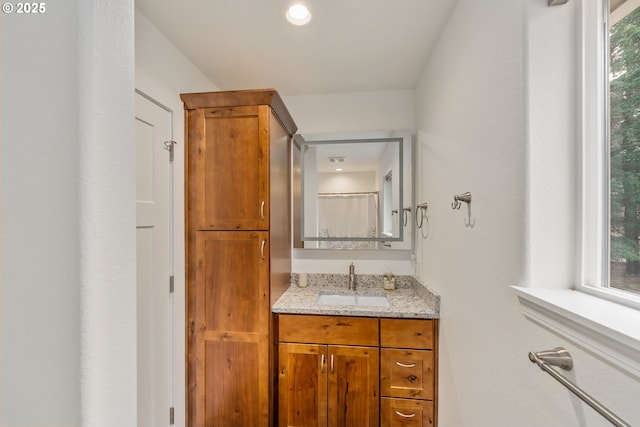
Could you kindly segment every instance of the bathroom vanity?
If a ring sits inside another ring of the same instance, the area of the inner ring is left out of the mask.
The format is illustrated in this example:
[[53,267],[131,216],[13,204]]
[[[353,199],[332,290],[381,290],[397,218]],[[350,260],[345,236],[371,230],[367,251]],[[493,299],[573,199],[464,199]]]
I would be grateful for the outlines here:
[[[305,251],[365,250],[409,258],[413,247],[411,134],[394,131],[352,139],[306,140],[294,150],[292,143],[297,127],[277,92],[272,89],[182,94],[186,115],[185,161],[186,245],[186,420],[189,426],[402,426],[434,426],[437,422],[437,365],[439,297],[410,276],[395,277],[394,290],[385,290],[382,276],[344,275],[309,275],[307,288],[297,286],[297,274],[291,274],[292,246]],[[351,228],[342,219],[359,215],[322,216],[316,202],[322,199],[353,199],[364,195],[376,203],[364,234],[338,231]],[[379,153],[363,173],[370,179],[355,180],[364,188],[330,186],[322,164],[328,156],[352,165],[374,151]],[[304,166],[299,172],[295,160],[302,158]],[[292,197],[295,225],[292,237]]]
[[[342,282],[349,279],[335,275],[319,275],[310,279],[310,286],[303,288],[292,285],[271,309],[276,315],[276,331],[278,351],[278,425],[284,427],[294,425],[317,426],[437,426],[437,373],[439,297],[411,278],[398,278],[398,289],[385,292],[380,276],[359,277],[357,290],[350,291]],[[376,297],[372,300],[348,299],[359,297]],[[337,297],[333,299],[322,298],[327,295]]]

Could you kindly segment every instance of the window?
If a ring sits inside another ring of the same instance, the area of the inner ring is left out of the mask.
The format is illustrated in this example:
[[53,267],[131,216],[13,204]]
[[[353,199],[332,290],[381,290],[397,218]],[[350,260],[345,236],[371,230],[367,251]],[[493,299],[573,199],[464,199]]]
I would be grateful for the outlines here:
[[640,304],[640,0],[603,0],[600,9],[592,1],[592,11],[585,11],[590,20],[603,23],[589,28],[605,28],[599,35],[597,30],[585,36],[583,64],[585,68],[583,124],[584,129],[583,166],[583,225],[582,229],[583,245],[581,289],[632,305]]
[[609,23],[609,142],[610,165],[609,169],[610,229],[610,254],[609,287],[631,292],[640,293],[640,0],[623,2],[611,0]]
[[[622,204],[621,179],[626,167],[640,166],[640,146],[625,146],[626,153],[621,153],[616,138],[629,137],[640,112],[638,106],[616,104],[631,101],[636,94],[622,84],[640,70],[631,63],[619,68],[618,60],[640,48],[640,40],[624,45],[624,37],[618,36],[621,26],[637,17],[640,0],[590,0],[569,2],[565,5],[544,10],[532,7],[527,29],[527,78],[533,95],[528,101],[534,107],[529,115],[534,157],[529,158],[529,167],[535,171],[541,169],[540,158],[559,153],[560,160],[544,166],[544,173],[561,180],[573,175],[561,173],[561,169],[570,170],[574,166],[571,154],[577,149],[578,156],[576,180],[558,186],[559,193],[571,201],[574,190],[579,198],[576,236],[580,239],[576,253],[582,257],[562,256],[549,268],[558,278],[543,274],[532,275],[523,286],[513,286],[522,312],[526,318],[590,352],[619,369],[640,379],[640,293],[630,285],[617,281],[620,264],[635,260],[631,254],[624,255],[620,241],[626,231],[620,228],[625,214],[639,208]],[[549,97],[534,97],[546,89],[559,76],[576,76],[579,80],[577,102],[571,103],[571,90],[558,97],[560,108],[550,109],[554,116],[539,113],[549,107]],[[540,226],[543,243],[530,243],[532,270],[544,270],[551,260],[541,255],[546,249],[550,237]],[[572,205],[560,205],[554,215],[566,218],[576,218]],[[574,105],[577,109],[576,144],[571,132]],[[578,263],[577,276],[559,267]],[[530,184],[535,188],[547,185],[545,181],[533,179]],[[577,41],[571,38],[575,24],[580,29]],[[534,198],[544,208],[554,209],[554,205]],[[566,158],[556,148],[559,144],[566,144]],[[628,174],[626,178],[633,182],[639,175]],[[551,135],[552,144],[546,144],[546,135]],[[550,58],[557,67],[549,70]],[[540,133],[538,127],[548,130],[548,134]],[[609,51],[617,58],[609,60]],[[554,121],[555,117],[564,113],[560,120]],[[533,211],[535,221],[540,211]],[[556,43],[549,45],[550,35]],[[547,279],[557,280],[549,285]],[[534,151],[540,145],[542,151]]]

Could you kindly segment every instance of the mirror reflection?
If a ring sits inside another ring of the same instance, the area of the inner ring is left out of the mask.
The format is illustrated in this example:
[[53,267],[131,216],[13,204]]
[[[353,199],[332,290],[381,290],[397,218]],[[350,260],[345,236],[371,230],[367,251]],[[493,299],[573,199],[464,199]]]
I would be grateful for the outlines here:
[[306,135],[301,142],[302,236],[305,248],[334,249],[411,249],[402,243],[406,234],[410,239],[412,220],[410,216],[411,196],[411,138],[409,134],[397,132],[379,132],[366,135],[361,133],[331,138]]

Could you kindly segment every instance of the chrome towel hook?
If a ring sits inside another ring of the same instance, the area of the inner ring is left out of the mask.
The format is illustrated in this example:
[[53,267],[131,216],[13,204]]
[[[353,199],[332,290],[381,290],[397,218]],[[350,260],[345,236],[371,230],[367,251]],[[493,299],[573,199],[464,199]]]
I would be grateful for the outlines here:
[[428,203],[425,202],[416,206],[416,215],[415,219],[417,228],[420,229],[422,228],[424,219],[427,218],[427,224],[428,222],[427,212],[428,208]]
[[406,227],[408,222],[408,215],[411,211],[411,207],[406,207],[404,208],[403,209],[404,217],[403,226]]
[[[429,234],[429,227],[430,227],[428,215],[428,203],[425,202],[417,205],[415,215],[415,221],[417,229],[420,229],[422,234],[423,238],[427,238]],[[426,233],[422,230],[424,221],[426,218]]]
[[472,197],[470,192],[466,192],[466,193],[459,194],[454,196],[454,201],[451,205],[453,210],[454,209],[460,209],[462,202],[469,204],[471,203],[471,201]]
[[464,192],[466,193],[459,194],[454,196],[454,201],[451,205],[453,210],[460,209],[462,203],[467,203],[468,218],[464,220],[465,226],[468,227],[474,227],[476,221],[471,219],[471,204],[472,196],[470,192]]

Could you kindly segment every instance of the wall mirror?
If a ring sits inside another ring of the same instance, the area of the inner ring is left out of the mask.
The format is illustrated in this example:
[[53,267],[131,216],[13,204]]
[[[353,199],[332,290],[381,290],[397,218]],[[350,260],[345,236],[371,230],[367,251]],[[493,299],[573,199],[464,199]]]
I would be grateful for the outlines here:
[[300,149],[300,223],[302,247],[309,249],[412,249],[413,221],[411,209],[413,201],[413,183],[412,138],[410,133],[405,131],[382,131],[338,134],[313,134],[297,135],[296,139]]

